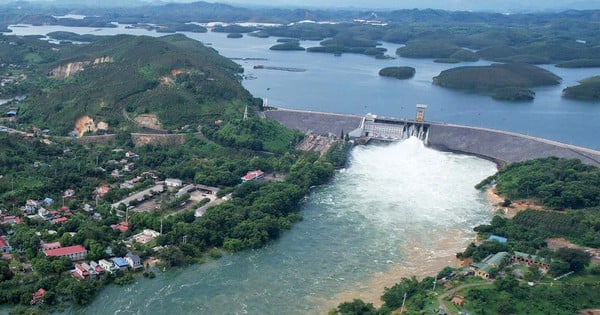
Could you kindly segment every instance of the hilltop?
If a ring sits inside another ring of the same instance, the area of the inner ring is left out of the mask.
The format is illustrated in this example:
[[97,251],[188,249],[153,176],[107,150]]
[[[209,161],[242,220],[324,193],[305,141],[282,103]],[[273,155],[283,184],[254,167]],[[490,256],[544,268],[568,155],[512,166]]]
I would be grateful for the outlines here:
[[30,75],[27,100],[21,105],[20,122],[51,130],[53,134],[65,135],[76,128],[76,121],[85,126],[77,126],[79,135],[86,131],[102,132],[133,131],[137,124],[131,121],[141,114],[152,115],[157,125],[168,130],[180,129],[186,125],[196,126],[204,122],[212,122],[224,118],[226,110],[231,114],[236,113],[240,118],[245,106],[254,104],[253,98],[240,84],[239,75],[243,70],[240,66],[218,54],[218,52],[182,35],[173,35],[157,38],[142,36],[119,35],[113,37],[103,38],[87,45],[78,46],[63,44],[53,48],[55,55],[51,58],[46,58],[40,53],[34,53],[28,58],[39,61],[34,65],[28,64]]

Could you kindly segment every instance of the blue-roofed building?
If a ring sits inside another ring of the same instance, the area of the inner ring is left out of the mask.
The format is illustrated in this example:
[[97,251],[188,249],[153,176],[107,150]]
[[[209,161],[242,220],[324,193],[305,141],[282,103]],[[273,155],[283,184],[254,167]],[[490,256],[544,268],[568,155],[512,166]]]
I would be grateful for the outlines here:
[[120,257],[115,257],[111,259],[115,266],[119,268],[120,270],[125,271],[128,269],[129,265],[127,261],[124,258]]
[[50,205],[54,203],[54,200],[51,198],[47,197],[44,199],[44,203],[47,205]]
[[506,243],[508,239],[507,238],[495,235],[490,235],[487,240],[488,241],[495,241],[501,243]]

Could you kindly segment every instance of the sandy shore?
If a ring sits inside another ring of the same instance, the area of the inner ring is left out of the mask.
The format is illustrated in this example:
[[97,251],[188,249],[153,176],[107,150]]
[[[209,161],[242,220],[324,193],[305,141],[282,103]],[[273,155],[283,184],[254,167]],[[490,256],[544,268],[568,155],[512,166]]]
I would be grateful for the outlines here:
[[[467,234],[464,230],[452,229],[446,231],[430,244],[423,246],[419,240],[411,240],[403,250],[409,256],[407,260],[399,264],[392,265],[387,271],[374,274],[370,280],[359,284],[351,290],[340,292],[330,298],[309,298],[318,308],[319,313],[325,314],[330,310],[336,308],[340,303],[356,299],[360,299],[379,308],[384,303],[380,299],[385,287],[391,287],[397,283],[403,278],[417,277],[419,279],[430,276],[434,276],[446,266],[459,267],[461,262],[456,259],[456,253],[464,251],[467,245],[475,240],[475,234]],[[514,207],[500,207],[505,198],[496,193],[493,187],[486,191],[486,198],[495,211],[501,211],[506,217],[512,217],[529,206],[526,202],[519,203]]]
[[340,303],[357,299],[361,299],[367,303],[373,303],[376,307],[380,307],[383,303],[380,299],[385,287],[391,287],[402,280],[402,278],[409,278],[415,276],[419,279],[429,276],[434,276],[446,266],[459,267],[456,257],[456,252],[462,252],[467,245],[472,241],[472,235],[467,235],[464,231],[458,230],[448,230],[443,233],[426,248],[421,247],[420,241],[416,240],[412,240],[407,243],[411,245],[405,247],[402,251],[410,255],[407,260],[401,263],[392,265],[387,271],[374,274],[371,279],[363,283],[359,283],[357,287],[351,290],[341,292],[329,299],[323,298],[313,298],[314,304],[318,306],[319,313],[325,314],[330,310],[336,308]]
[[496,211],[503,213],[504,216],[508,218],[513,218],[516,214],[520,212],[528,209],[539,210],[544,210],[544,208],[530,201],[524,200],[513,201],[509,207],[503,207],[501,204],[504,202],[505,198],[497,193],[495,187],[491,187],[486,190],[486,197],[489,203],[493,206]]

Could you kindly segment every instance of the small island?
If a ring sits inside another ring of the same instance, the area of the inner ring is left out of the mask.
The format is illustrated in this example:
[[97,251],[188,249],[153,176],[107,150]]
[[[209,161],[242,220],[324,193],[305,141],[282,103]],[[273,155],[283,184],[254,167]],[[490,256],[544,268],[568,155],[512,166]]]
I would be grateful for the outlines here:
[[379,73],[380,76],[396,78],[397,79],[408,79],[412,78],[415,74],[416,72],[415,68],[406,66],[401,66],[403,67],[387,67],[380,70]]
[[274,45],[269,49],[272,50],[293,51],[303,51],[306,49],[302,47],[301,47],[298,40],[288,40],[282,41],[278,40],[279,44]]
[[571,99],[581,100],[596,101],[600,101],[600,76],[595,76],[579,81],[579,85],[568,87],[563,90],[563,97]]
[[233,39],[242,38],[243,36],[243,34],[239,33],[231,33],[227,35],[227,38],[235,38]]
[[441,72],[438,76],[433,78],[433,83],[447,88],[479,92],[486,93],[497,99],[508,100],[526,100],[533,99],[535,93],[528,88],[539,86],[546,86],[559,84],[561,78],[550,72],[541,68],[529,64],[515,63],[508,64],[493,64],[489,66],[473,66],[452,68]]

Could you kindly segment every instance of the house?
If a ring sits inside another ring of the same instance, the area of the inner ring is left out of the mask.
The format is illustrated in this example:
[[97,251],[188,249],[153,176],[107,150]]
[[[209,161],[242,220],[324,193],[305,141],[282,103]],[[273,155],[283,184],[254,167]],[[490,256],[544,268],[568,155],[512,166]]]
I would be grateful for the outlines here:
[[95,269],[96,268],[91,267],[88,263],[85,262],[80,264],[88,273],[90,277],[95,279],[97,278],[99,274]]
[[172,178],[168,178],[164,180],[166,181],[165,182],[166,186],[171,187],[181,187],[183,183],[182,182],[181,180]]
[[127,261],[124,258],[120,257],[115,257],[111,259],[114,264],[118,270],[125,271],[128,269],[129,265]]
[[128,252],[124,258],[132,269],[135,270],[142,268],[143,268],[140,257],[130,252]]
[[50,243],[42,243],[40,246],[42,251],[57,249],[62,247],[60,243],[61,242],[54,242]]
[[0,253],[4,254],[5,253],[10,253],[12,252],[12,248],[8,242],[4,238],[0,237]]
[[43,301],[43,297],[45,296],[46,292],[47,291],[42,288],[41,288],[34,292],[31,300],[30,301],[30,305],[33,305],[41,301],[42,303]]
[[145,244],[151,241],[160,235],[160,233],[156,231],[149,229],[144,229],[141,233],[134,235],[131,239],[138,243],[143,244]]
[[99,221],[103,219],[102,215],[100,213],[97,212],[93,213],[93,214],[91,218],[96,221]]
[[105,269],[96,262],[94,261],[90,261],[89,266],[94,269],[97,274],[101,274],[104,273]]
[[471,264],[471,268],[475,271],[475,275],[480,277],[484,279],[490,279],[491,275],[490,273],[493,268],[500,268],[505,259],[510,255],[506,252],[499,252],[493,255],[490,255],[484,259],[481,263],[477,263]]
[[75,268],[71,273],[73,276],[81,280],[82,280],[88,277],[89,275],[87,268],[86,268],[81,264],[77,264],[76,263]]
[[466,303],[463,296],[457,295],[451,299],[451,303],[453,303],[453,304],[461,307],[465,305]]
[[6,116],[9,117],[16,117],[18,113],[18,111],[14,110],[10,110],[6,112]]
[[139,155],[134,152],[130,151],[129,151],[125,153],[125,156],[128,158],[139,158]]
[[112,262],[104,259],[100,259],[98,263],[99,267],[103,268],[106,271],[110,273],[113,273],[119,270],[119,267],[115,266],[116,265]]
[[56,218],[51,221],[53,225],[54,224],[62,224],[68,221],[68,218],[64,217],[58,217],[60,218]]
[[106,193],[110,192],[110,186],[106,185],[101,185],[101,186],[97,188],[95,192],[98,197],[102,198]]
[[41,203],[35,200],[33,200],[29,199],[31,200],[27,200],[25,206],[23,207],[23,211],[28,214],[31,214],[37,212],[37,210],[41,207]]
[[63,198],[69,198],[74,196],[75,194],[75,190],[71,189],[67,189],[63,194]]
[[510,258],[510,263],[520,264],[528,266],[536,266],[542,269],[548,270],[550,266],[550,261],[544,258],[535,255],[531,255],[526,253],[520,252],[515,252]]
[[113,230],[117,230],[123,232],[127,232],[129,229],[129,223],[124,221],[123,222],[119,222],[121,223],[111,225],[111,227]]
[[52,198],[48,197],[46,197],[43,201],[45,205],[50,205],[54,203],[54,200]]
[[21,218],[16,216],[5,216],[2,218],[2,222],[0,222],[0,224],[8,224],[12,226],[13,225],[17,224],[21,224],[22,222]]
[[75,246],[63,247],[49,250],[45,250],[44,253],[47,257],[67,257],[73,260],[81,260],[85,258],[87,251],[83,246],[79,245],[73,245]]
[[87,212],[92,212],[94,209],[94,207],[89,204],[84,204],[83,210]]
[[505,243],[507,242],[507,238],[495,235],[490,235],[486,241],[495,241],[499,243]]
[[254,180],[260,179],[264,177],[264,172],[260,170],[257,170],[253,171],[249,171],[245,176],[241,177],[242,181],[245,182],[249,181]]

